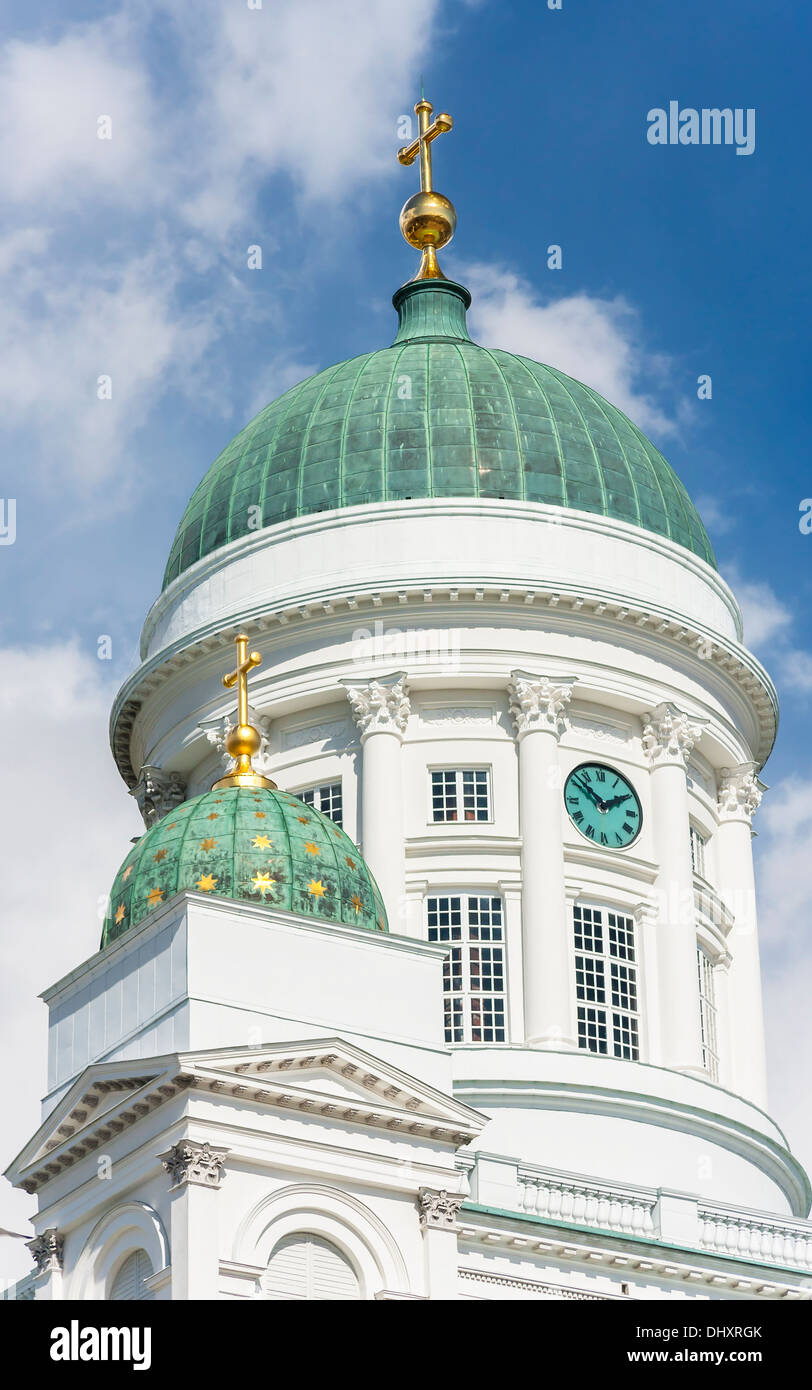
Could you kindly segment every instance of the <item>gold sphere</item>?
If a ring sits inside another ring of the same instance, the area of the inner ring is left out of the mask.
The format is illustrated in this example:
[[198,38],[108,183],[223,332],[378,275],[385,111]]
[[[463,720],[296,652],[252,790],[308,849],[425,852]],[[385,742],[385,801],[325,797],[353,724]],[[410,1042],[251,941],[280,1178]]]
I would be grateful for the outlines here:
[[258,752],[261,745],[261,738],[259,732],[251,725],[238,725],[230,730],[226,738],[225,745],[230,756],[236,760],[247,755],[249,758]]
[[400,213],[399,224],[404,239],[415,249],[422,250],[427,247],[439,248],[448,244],[453,237],[456,226],[456,212],[450,200],[436,191],[421,191],[412,196],[404,205]]

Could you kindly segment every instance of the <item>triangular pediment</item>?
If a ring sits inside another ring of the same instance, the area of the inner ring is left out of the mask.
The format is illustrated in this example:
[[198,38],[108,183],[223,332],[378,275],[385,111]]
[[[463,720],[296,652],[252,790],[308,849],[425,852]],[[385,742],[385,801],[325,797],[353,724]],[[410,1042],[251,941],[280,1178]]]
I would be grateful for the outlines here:
[[180,1061],[199,1077],[199,1083],[245,1095],[253,1094],[260,1103],[311,1110],[387,1128],[401,1128],[452,1138],[456,1146],[471,1141],[485,1124],[485,1118],[448,1095],[341,1038],[328,1037],[262,1047],[184,1054]]
[[416,1077],[338,1037],[324,1037],[264,1046],[190,1052],[155,1058],[95,1064],[85,1069],[5,1173],[10,1181],[32,1193],[89,1153],[101,1148],[114,1136],[183,1091],[229,1096],[263,1108],[306,1113],[315,1117],[426,1138],[458,1148],[476,1138],[487,1118]]

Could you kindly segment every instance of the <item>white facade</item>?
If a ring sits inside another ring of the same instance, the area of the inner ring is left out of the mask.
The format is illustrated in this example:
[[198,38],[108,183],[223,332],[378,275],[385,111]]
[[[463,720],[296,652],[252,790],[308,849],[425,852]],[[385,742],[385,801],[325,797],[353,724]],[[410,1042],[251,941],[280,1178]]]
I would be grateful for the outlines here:
[[[158,600],[145,625],[141,667],[118,696],[111,729],[119,765],[156,817],[176,795],[204,792],[224,769],[223,736],[233,709],[220,683],[234,632],[244,628],[264,656],[249,696],[264,739],[258,765],[283,789],[320,796],[361,848],[387,902],[391,935],[375,936],[240,903],[181,894],[48,992],[52,1040],[43,1127],[12,1167],[13,1179],[39,1194],[37,1297],[211,1297],[516,1298],[804,1297],[812,1262],[808,1180],[766,1111],[764,1047],[750,831],[776,723],[776,696],[767,674],[742,645],[739,606],[717,573],[691,553],[646,531],[589,514],[500,500],[390,503],[288,522],[226,546],[181,575]],[[629,783],[639,799],[643,825],[626,848],[592,843],[567,815],[567,776],[585,763],[602,764]]]

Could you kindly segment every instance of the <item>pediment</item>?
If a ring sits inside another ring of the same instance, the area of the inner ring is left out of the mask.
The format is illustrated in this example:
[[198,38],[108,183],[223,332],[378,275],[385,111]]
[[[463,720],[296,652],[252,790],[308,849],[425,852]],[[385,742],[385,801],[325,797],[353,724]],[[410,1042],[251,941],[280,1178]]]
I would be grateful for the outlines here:
[[435,1088],[341,1038],[327,1037],[267,1046],[182,1053],[159,1058],[91,1065],[83,1072],[7,1170],[9,1181],[33,1193],[61,1172],[184,1090],[230,1096],[264,1108],[307,1113],[316,1117],[430,1139],[457,1148],[474,1140],[486,1123],[486,1117]]
[[369,1125],[426,1134],[452,1142],[457,1146],[470,1142],[484,1126],[486,1118],[446,1094],[338,1037],[334,1037],[256,1048],[187,1054],[181,1059],[196,1076],[196,1087],[230,1091],[236,1096],[253,1096],[260,1103],[306,1110]]

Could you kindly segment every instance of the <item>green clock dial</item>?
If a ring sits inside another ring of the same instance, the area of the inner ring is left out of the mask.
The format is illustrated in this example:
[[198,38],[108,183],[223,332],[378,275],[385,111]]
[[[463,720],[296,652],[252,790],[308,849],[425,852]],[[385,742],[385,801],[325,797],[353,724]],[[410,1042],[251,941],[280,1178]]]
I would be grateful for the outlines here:
[[586,762],[573,769],[566,781],[564,791],[565,805],[570,819],[582,835],[594,843],[607,848],[620,849],[632,844],[639,834],[642,824],[642,809],[638,796],[629,781],[615,769],[599,763]]

